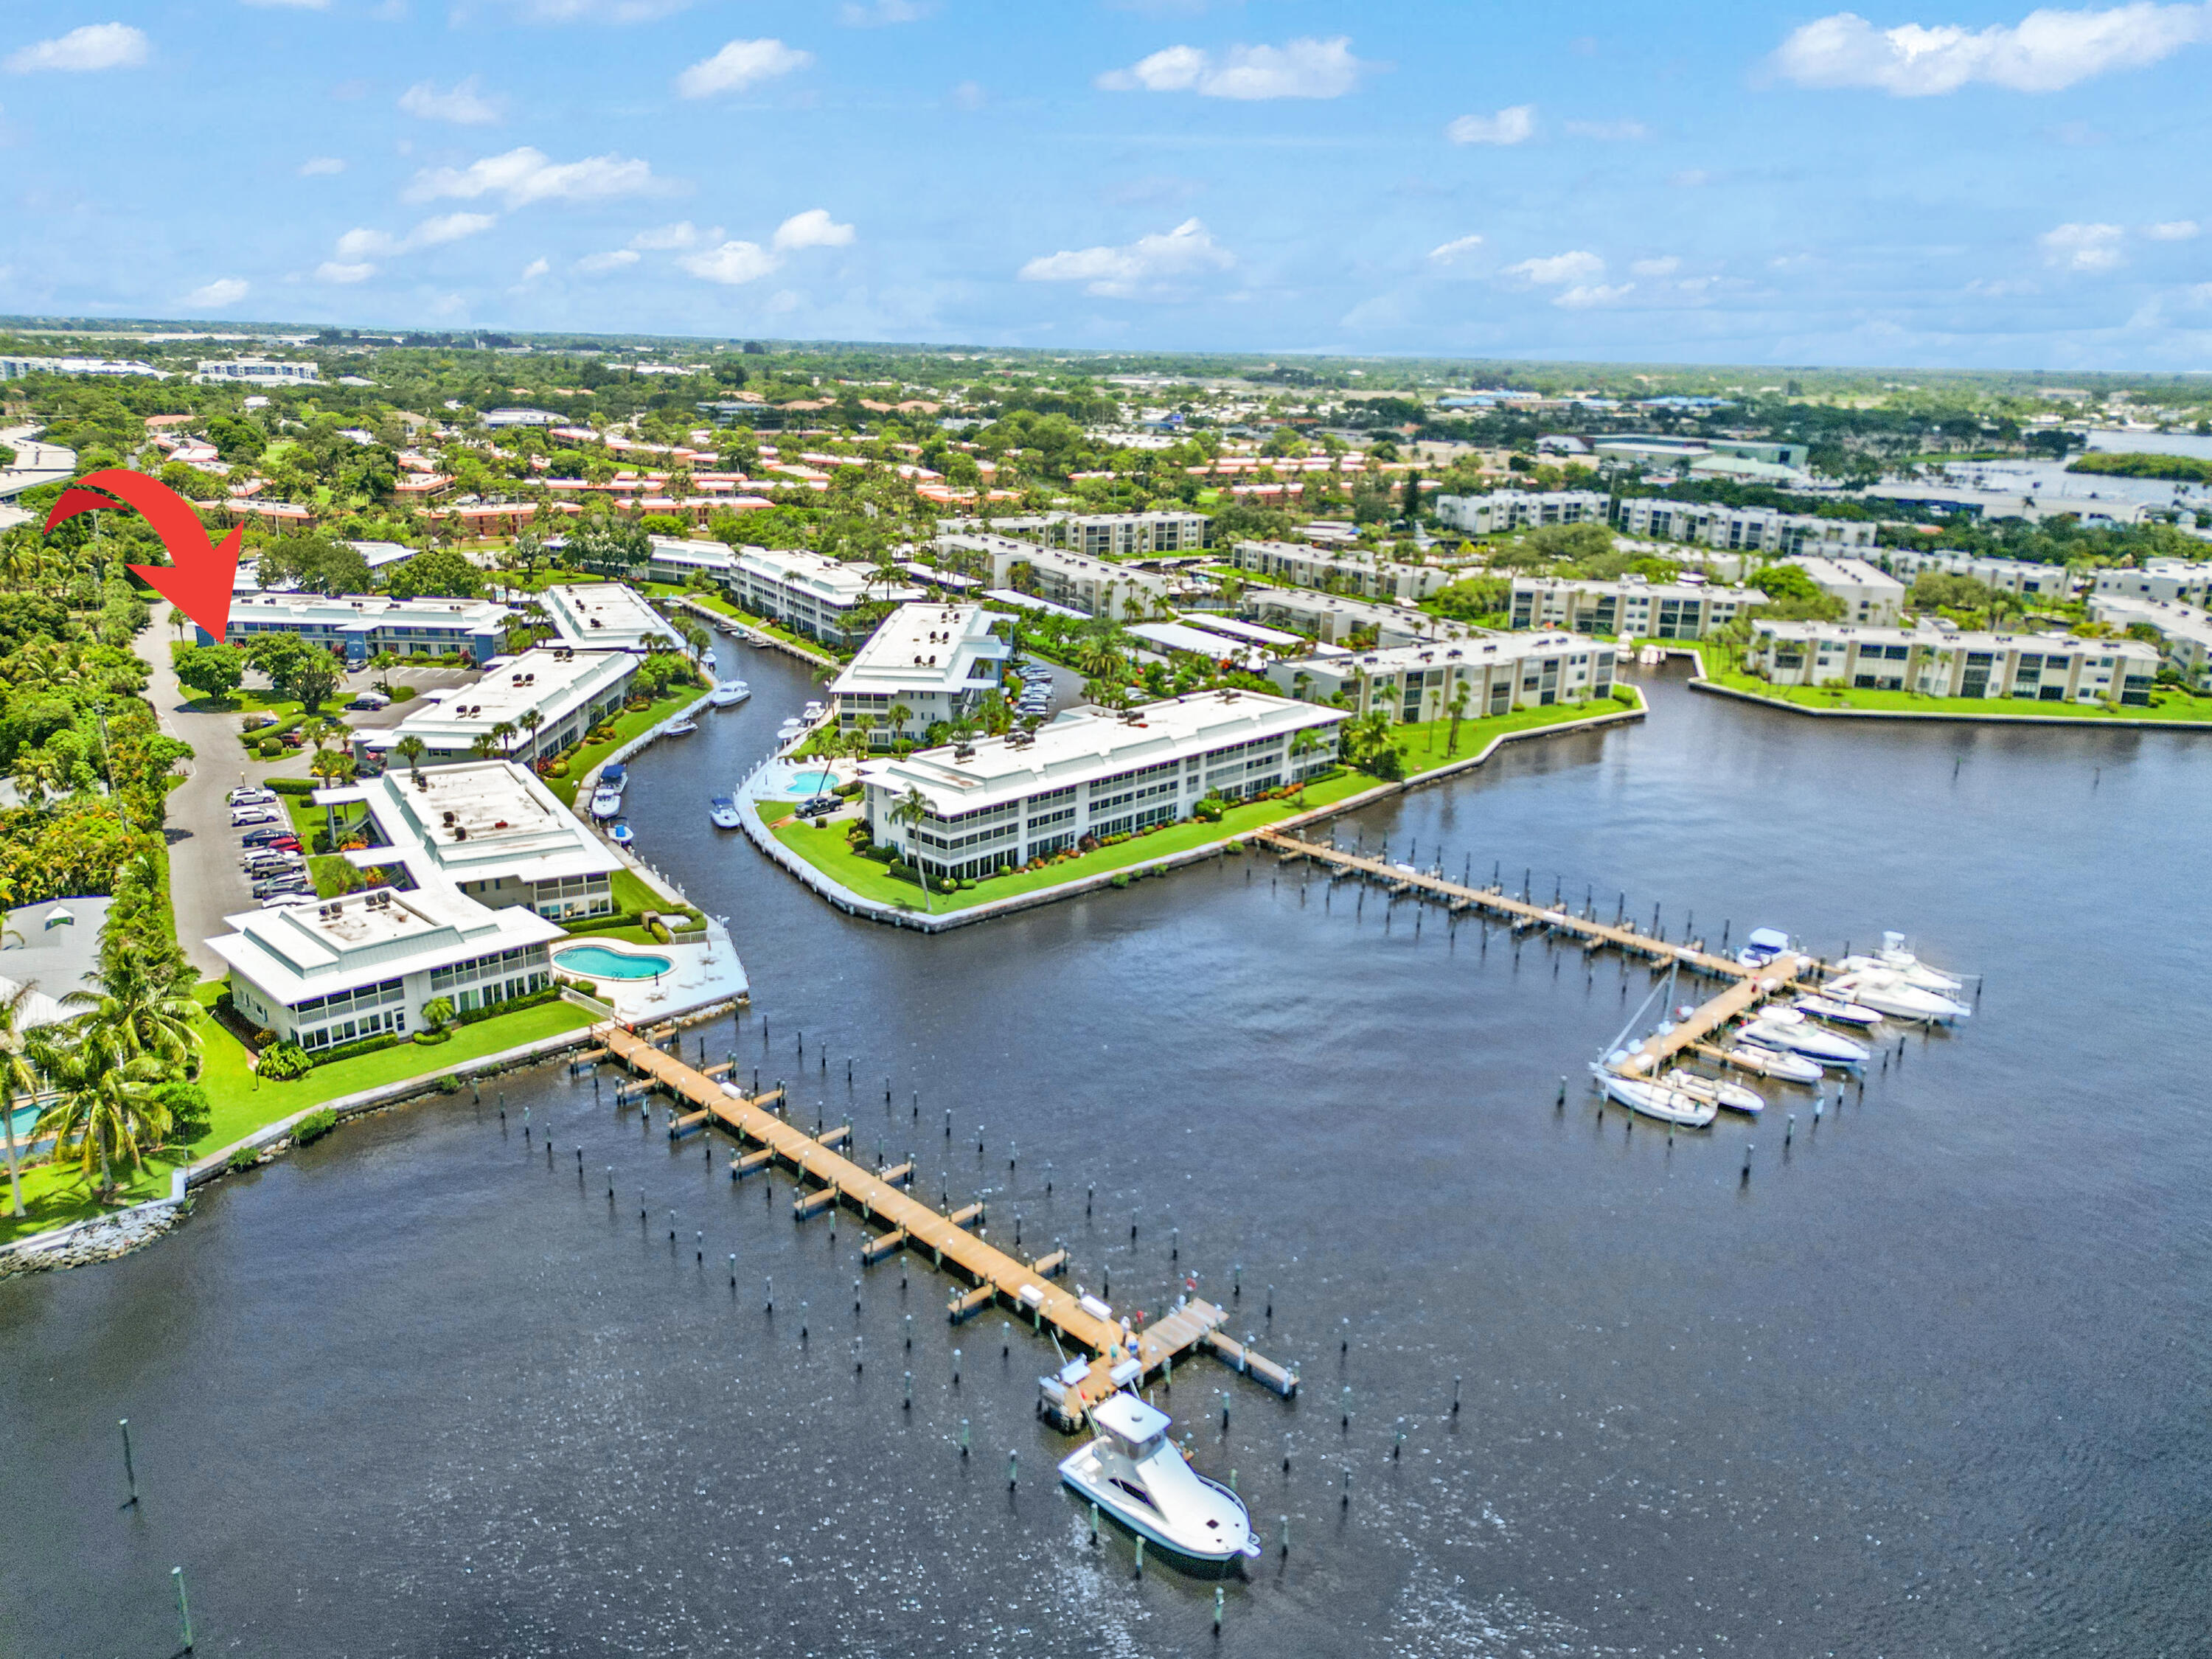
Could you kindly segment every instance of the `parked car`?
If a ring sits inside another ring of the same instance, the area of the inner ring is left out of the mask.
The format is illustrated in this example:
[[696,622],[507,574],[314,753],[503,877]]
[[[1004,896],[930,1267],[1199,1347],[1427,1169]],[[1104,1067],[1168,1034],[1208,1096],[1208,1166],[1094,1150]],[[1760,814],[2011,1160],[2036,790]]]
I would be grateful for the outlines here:
[[373,690],[362,690],[345,705],[347,708],[356,710],[380,710],[388,706],[392,699],[382,694]]
[[836,795],[824,794],[810,799],[801,803],[799,811],[802,816],[812,817],[836,811],[844,803]]
[[255,899],[264,899],[280,894],[313,895],[313,884],[303,876],[255,882],[251,890]]
[[251,829],[241,837],[241,844],[248,848],[289,846],[296,848],[299,844],[295,832],[287,824],[277,823],[263,825]]
[[310,890],[299,890],[275,892],[260,897],[260,908],[276,908],[313,904],[319,902],[316,895]]
[[278,823],[282,821],[283,815],[272,808],[257,806],[233,811],[231,823],[234,829]]
[[275,804],[279,799],[274,792],[260,786],[242,785],[230,790],[227,798],[228,804],[234,806],[255,804]]

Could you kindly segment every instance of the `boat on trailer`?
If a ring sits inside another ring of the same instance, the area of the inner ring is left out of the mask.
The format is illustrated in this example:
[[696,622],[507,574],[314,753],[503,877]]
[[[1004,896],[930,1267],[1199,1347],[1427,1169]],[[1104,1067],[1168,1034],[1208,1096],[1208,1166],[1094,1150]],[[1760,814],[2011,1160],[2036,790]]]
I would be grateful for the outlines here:
[[1173,1553],[1200,1562],[1217,1564],[1261,1555],[1243,1500],[1230,1488],[1195,1473],[1168,1437],[1171,1419],[1130,1393],[1115,1392],[1091,1410],[1090,1421],[1099,1435],[1059,1463],[1063,1483],[1133,1531]]

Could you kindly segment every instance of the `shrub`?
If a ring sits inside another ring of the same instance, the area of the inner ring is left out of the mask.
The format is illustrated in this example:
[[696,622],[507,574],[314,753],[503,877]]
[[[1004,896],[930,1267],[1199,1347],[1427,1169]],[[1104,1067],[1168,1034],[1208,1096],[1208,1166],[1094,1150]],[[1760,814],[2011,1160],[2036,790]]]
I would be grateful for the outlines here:
[[438,1092],[447,1095],[458,1093],[463,1085],[459,1075],[447,1073],[441,1076],[437,1080],[436,1086]]
[[311,778],[294,778],[286,777],[269,779],[261,786],[280,795],[306,797],[324,786],[319,781]]
[[289,1081],[305,1075],[312,1069],[313,1062],[305,1051],[295,1044],[287,1042],[280,1042],[264,1050],[259,1058],[258,1073],[262,1079],[274,1082]]
[[226,1162],[226,1167],[231,1173],[239,1173],[254,1167],[259,1160],[259,1149],[251,1146],[240,1146],[233,1150]]
[[309,1144],[330,1132],[336,1125],[337,1119],[334,1109],[327,1107],[309,1113],[296,1123],[293,1131],[295,1142],[301,1145]]
[[285,751],[282,742],[275,740],[261,742],[256,751],[259,758],[265,760],[275,760],[282,757]]
[[313,1056],[313,1065],[321,1066],[381,1050],[404,1042],[408,1040],[402,1033],[386,1032],[336,1047],[318,1051]]
[[1130,885],[1130,874],[1126,872],[1114,873],[1109,884],[1117,889],[1125,889]]
[[568,981],[573,989],[586,996],[598,996],[599,988],[596,982],[586,979],[576,979]]
[[1611,695],[1613,700],[1626,706],[1633,707],[1637,702],[1637,696],[1632,687],[1617,683],[1612,690]]
[[206,1134],[211,1127],[211,1103],[204,1089],[196,1083],[177,1080],[162,1085],[156,1091],[156,1098],[170,1115],[172,1136],[177,1143],[188,1143]]
[[410,1042],[420,1046],[434,1046],[449,1040],[451,1034],[447,1030],[418,1031],[411,1035]]

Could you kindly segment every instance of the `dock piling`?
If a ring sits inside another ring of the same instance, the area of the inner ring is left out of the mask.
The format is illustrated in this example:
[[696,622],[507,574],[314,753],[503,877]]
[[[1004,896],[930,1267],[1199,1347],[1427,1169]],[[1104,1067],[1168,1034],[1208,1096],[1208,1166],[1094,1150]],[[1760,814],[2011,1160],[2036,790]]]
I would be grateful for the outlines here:
[[1455,1419],[1460,1414],[1462,1403],[1461,1398],[1462,1378],[1455,1375],[1451,1413]]
[[183,1651],[189,1652],[194,1650],[195,1644],[190,1617],[185,1584],[181,1566],[172,1569],[173,1583],[175,1589],[180,1626],[180,1636]]
[[911,1370],[908,1370],[903,1373],[904,1387],[903,1409],[910,1413],[912,1407],[913,1375]]
[[128,1418],[118,1419],[128,1495],[124,1509],[135,1507],[139,1502],[136,1484],[135,1469],[131,1450]]
[[969,1419],[963,1417],[961,1420],[960,1450],[961,1455],[963,1461],[969,1457],[970,1448],[970,1427]]

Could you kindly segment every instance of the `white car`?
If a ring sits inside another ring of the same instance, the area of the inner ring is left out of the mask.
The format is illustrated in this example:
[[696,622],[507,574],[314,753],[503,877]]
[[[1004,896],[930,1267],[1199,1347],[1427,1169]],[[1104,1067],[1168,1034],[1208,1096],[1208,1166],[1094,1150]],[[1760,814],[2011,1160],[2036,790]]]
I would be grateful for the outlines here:
[[253,806],[234,810],[231,815],[231,826],[234,829],[280,823],[283,816],[272,807]]
[[257,786],[240,786],[231,790],[227,796],[228,802],[233,808],[252,805],[276,805],[278,798],[274,792]]

